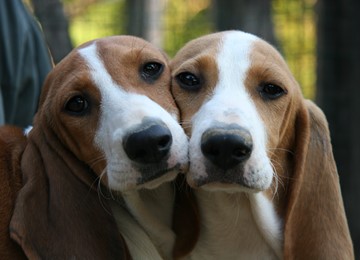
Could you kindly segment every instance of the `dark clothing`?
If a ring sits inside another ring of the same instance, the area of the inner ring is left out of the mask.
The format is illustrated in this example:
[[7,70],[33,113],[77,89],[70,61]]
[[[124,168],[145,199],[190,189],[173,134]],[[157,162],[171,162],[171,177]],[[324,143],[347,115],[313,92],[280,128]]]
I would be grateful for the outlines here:
[[39,25],[25,7],[21,0],[1,0],[0,3],[0,125],[5,124],[13,124],[21,127],[25,127],[32,124],[32,120],[37,108],[39,96],[44,79],[51,68],[51,59],[41,31]]

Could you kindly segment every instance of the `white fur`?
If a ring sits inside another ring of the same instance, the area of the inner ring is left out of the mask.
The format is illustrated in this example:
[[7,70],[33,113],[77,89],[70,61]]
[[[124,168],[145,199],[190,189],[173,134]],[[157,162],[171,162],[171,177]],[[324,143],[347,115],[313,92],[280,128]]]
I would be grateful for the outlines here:
[[[273,175],[273,170],[266,152],[266,136],[264,127],[261,119],[252,100],[247,92],[244,84],[245,76],[250,64],[249,55],[252,44],[257,38],[249,34],[228,33],[222,43],[220,52],[218,53],[217,60],[219,71],[219,79],[212,96],[199,110],[192,119],[193,130],[189,145],[190,165],[190,171],[187,178],[200,179],[207,176],[205,169],[205,158],[200,149],[201,137],[206,130],[212,127],[216,127],[219,122],[227,124],[235,123],[246,129],[251,133],[253,141],[253,150],[249,159],[246,163],[244,176],[248,185],[260,190],[264,190],[270,186]],[[238,186],[239,190],[242,187]]]
[[30,125],[28,126],[24,129],[24,135],[27,136],[28,136],[31,131],[33,127],[33,126]]
[[[278,223],[276,214],[271,205],[270,201],[260,193],[256,195],[244,193],[229,193],[220,191],[216,192],[211,192],[199,189],[195,192],[200,209],[201,229],[199,240],[188,259],[230,259],[242,259],[246,260],[253,259],[264,259],[268,260],[275,259],[281,259],[281,247],[280,224]],[[249,197],[255,196],[249,200]]]
[[149,190],[133,191],[124,193],[123,197],[126,205],[120,206],[118,202],[113,202],[111,206],[120,232],[124,238],[128,246],[130,252],[133,259],[147,259],[151,260],[162,259],[171,259],[173,247],[175,243],[175,235],[171,228],[172,224],[172,217],[174,198],[173,186],[169,183],[166,183],[154,190]]
[[[100,89],[101,99],[100,118],[95,140],[96,144],[104,152],[107,162],[106,172],[108,180],[108,186],[113,190],[120,191],[125,204],[124,206],[116,202],[110,202],[120,232],[124,237],[133,259],[170,259],[175,239],[175,235],[171,229],[174,194],[172,184],[168,182],[173,180],[178,172],[178,168],[150,182],[142,185],[137,185],[137,180],[141,175],[126,154],[122,145],[122,139],[131,128],[141,123],[144,118],[153,118],[165,123],[172,135],[172,144],[169,157],[167,161],[169,168],[179,165],[185,165],[188,161],[188,140],[183,130],[174,117],[167,112],[162,107],[145,96],[125,91],[123,87],[115,83],[105,67],[102,60],[98,56],[96,42],[78,51],[89,67],[93,82]],[[141,189],[141,188],[156,189],[152,190]]]
[[[132,162],[127,156],[122,145],[122,140],[124,136],[131,127],[141,123],[145,117],[149,117],[156,118],[164,122],[169,129],[173,137],[173,141],[168,162],[169,168],[174,167],[177,163],[183,164],[187,162],[187,139],[183,131],[175,119],[166,111],[162,107],[145,96],[125,91],[122,87],[115,83],[99,58],[96,49],[96,43],[79,50],[79,52],[86,61],[91,71],[91,75],[92,79],[101,92],[101,108],[100,125],[97,131],[96,138],[96,143],[105,154],[107,159],[107,169],[108,185],[112,189],[121,191],[134,188],[137,180],[141,175],[133,166]],[[153,189],[158,182],[169,181],[175,177],[177,173],[170,173],[164,175],[162,179],[148,184]]]
[[273,170],[266,152],[267,138],[264,125],[253,101],[247,91],[244,83],[250,64],[250,55],[253,43],[258,39],[254,36],[240,32],[228,32],[222,40],[217,57],[217,66],[219,70],[218,82],[209,100],[203,104],[192,120],[192,136],[190,140],[189,152],[191,164],[188,178],[196,180],[207,176],[205,165],[206,160],[200,149],[201,137],[204,132],[220,123],[227,124],[235,123],[249,131],[253,141],[253,150],[244,167],[244,176],[250,189],[237,184],[222,184],[217,182],[204,185],[195,191],[200,210],[201,227],[199,240],[188,258],[193,259],[282,259],[282,237],[281,222],[271,202],[262,192],[253,193],[257,190],[264,190],[270,187],[273,176]]
[[260,192],[261,193],[255,193],[249,194],[249,197],[252,213],[260,232],[270,247],[272,248],[279,259],[282,259],[282,224],[274,208],[272,203],[264,194]]

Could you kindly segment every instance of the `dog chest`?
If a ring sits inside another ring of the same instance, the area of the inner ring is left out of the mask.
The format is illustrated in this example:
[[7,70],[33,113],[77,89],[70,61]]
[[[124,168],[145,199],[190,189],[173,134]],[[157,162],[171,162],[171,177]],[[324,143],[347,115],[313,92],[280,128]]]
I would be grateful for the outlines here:
[[252,194],[231,194],[220,192],[210,192],[199,190],[195,192],[200,206],[201,227],[199,241],[188,259],[278,259],[272,245],[273,241],[264,235],[264,230],[272,232],[273,227],[263,226],[272,224],[269,222],[259,220],[259,216],[253,216],[258,213],[252,209],[252,205],[248,197]]

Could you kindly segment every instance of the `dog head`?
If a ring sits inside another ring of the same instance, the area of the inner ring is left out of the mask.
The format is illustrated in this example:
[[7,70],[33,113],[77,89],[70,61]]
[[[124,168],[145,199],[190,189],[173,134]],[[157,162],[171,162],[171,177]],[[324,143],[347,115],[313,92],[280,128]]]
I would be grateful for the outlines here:
[[190,138],[189,148],[190,168],[187,174],[188,183],[195,188],[201,188],[213,191],[238,192],[251,192],[262,191],[272,203],[283,221],[283,254],[285,259],[300,257],[304,259],[353,258],[353,250],[343,205],[335,162],[333,157],[328,126],[324,113],[313,103],[303,98],[300,88],[282,57],[272,46],[255,36],[238,31],[226,31],[205,36],[191,41],[177,53],[171,64],[173,78],[172,91],[180,110],[183,125]]
[[291,105],[301,97],[300,89],[280,54],[270,45],[255,36],[239,31],[228,31],[205,36],[190,42],[178,52],[171,64],[173,76],[172,91],[181,112],[182,120],[186,133],[191,136],[189,146],[190,168],[187,178],[191,186],[212,190],[241,191],[258,191],[267,189],[271,185],[274,173],[271,161],[272,148],[284,146],[283,140],[284,132],[287,128],[284,124],[289,121]]
[[47,78],[32,132],[36,132],[36,128],[50,129],[66,149],[92,168],[95,173],[101,177],[102,182],[112,189],[120,191],[138,188],[153,188],[162,183],[174,179],[178,171],[184,170],[187,166],[187,139],[178,123],[178,112],[170,92],[170,72],[166,55],[161,51],[149,43],[139,38],[128,36],[114,36],[86,43],[73,51],[56,66]]

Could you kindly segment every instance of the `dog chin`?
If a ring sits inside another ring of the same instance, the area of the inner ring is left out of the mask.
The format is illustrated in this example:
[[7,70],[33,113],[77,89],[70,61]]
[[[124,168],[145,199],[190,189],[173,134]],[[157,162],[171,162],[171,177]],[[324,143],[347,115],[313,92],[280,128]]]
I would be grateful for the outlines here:
[[137,189],[154,189],[167,182],[169,182],[173,181],[176,177],[179,171],[176,169],[173,170],[163,175],[162,176],[152,180],[139,185],[137,185]]
[[[137,179],[133,179],[119,182],[115,182],[113,181],[108,184],[109,188],[114,191],[118,192],[123,193],[139,190],[144,189],[154,189],[167,182],[169,182],[173,181],[176,177],[178,173],[178,170],[168,170],[171,171],[166,173],[162,172],[161,171],[161,176],[150,180],[148,178],[147,181],[141,180],[141,178]],[[156,175],[158,174],[154,174],[154,176]]]
[[213,180],[207,180],[203,178],[199,179],[192,179],[189,174],[187,177],[187,182],[189,186],[195,189],[202,189],[208,191],[214,192],[219,191],[229,193],[245,192],[246,193],[255,193],[267,190],[271,186],[271,181],[265,180],[261,182],[248,184],[245,180],[240,183],[234,182],[225,182]]
[[215,182],[216,183],[211,183],[200,186],[199,188],[208,191],[213,192],[217,192],[234,193],[244,192],[245,193],[255,193],[263,191],[262,189],[255,188],[243,186],[238,184],[221,183]]

